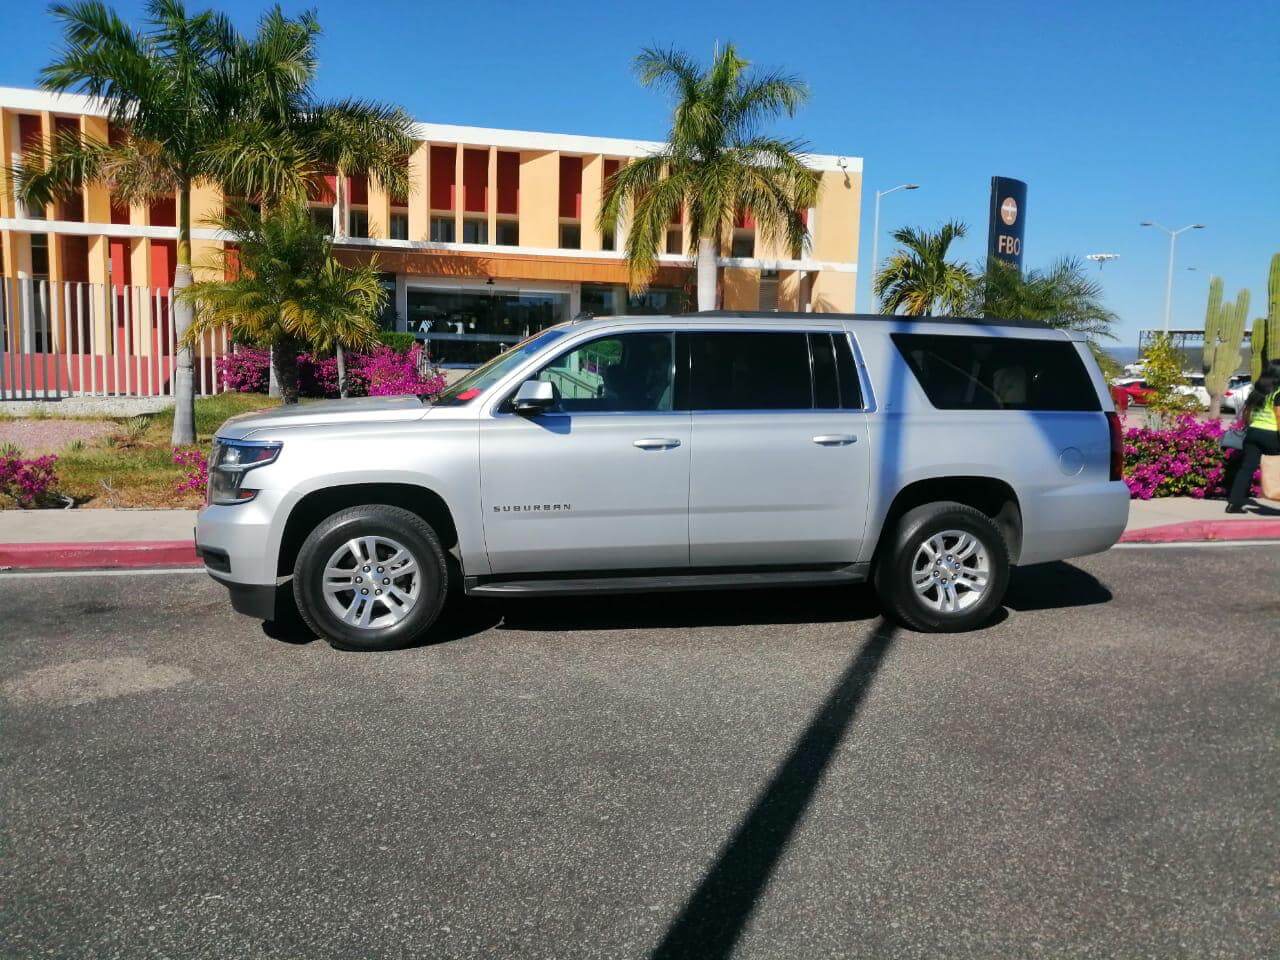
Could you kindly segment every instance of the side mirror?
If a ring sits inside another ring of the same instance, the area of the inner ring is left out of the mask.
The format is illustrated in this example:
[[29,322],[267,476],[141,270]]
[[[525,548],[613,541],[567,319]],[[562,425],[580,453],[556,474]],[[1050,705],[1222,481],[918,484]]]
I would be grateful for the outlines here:
[[514,413],[521,416],[534,416],[554,408],[559,403],[559,392],[553,383],[536,379],[524,381],[518,389],[513,400]]

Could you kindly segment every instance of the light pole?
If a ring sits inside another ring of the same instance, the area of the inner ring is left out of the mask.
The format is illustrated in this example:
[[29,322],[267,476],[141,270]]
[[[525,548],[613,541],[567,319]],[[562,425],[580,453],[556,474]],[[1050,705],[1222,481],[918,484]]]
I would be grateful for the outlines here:
[[[909,183],[896,186],[888,190],[875,192],[873,233],[872,270],[871,279],[873,296],[875,292],[875,276],[878,265],[878,248],[880,213],[880,204],[881,198],[899,190],[915,190],[919,188],[918,184]],[[881,304],[880,298],[876,294],[877,313]]]
[[1187,225],[1175,230],[1170,229],[1154,221],[1143,221],[1139,226],[1148,227],[1154,227],[1165,232],[1170,237],[1169,255],[1167,271],[1166,290],[1163,331],[1168,334],[1170,323],[1174,264],[1176,240],[1179,234],[1192,229],[1204,229],[1204,225],[1198,223]]

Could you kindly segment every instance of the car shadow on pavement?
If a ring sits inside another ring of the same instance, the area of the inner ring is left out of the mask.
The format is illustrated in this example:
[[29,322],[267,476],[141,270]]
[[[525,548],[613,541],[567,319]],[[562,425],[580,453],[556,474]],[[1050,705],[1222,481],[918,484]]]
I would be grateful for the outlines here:
[[897,628],[882,621],[863,643],[728,840],[651,955],[651,960],[716,960],[730,956],[766,890],[771,877],[813,799],[830,764],[849,731],[896,636]]
[[1109,602],[1113,597],[1112,592],[1091,574],[1069,563],[1058,561],[1014,568],[1004,602],[1006,607],[1017,612],[1025,612],[1089,606]]
[[656,628],[850,622],[870,620],[880,614],[879,604],[869,586],[850,587],[780,588],[579,596],[570,603],[561,598],[492,601],[501,621],[501,628],[534,631],[585,630],[593,631]]

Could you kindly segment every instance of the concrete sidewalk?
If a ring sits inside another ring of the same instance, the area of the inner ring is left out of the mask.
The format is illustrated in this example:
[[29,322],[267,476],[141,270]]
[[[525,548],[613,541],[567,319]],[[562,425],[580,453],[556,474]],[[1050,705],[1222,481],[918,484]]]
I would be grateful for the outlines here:
[[[60,569],[80,567],[135,567],[198,564],[192,539],[196,512],[187,510],[14,510],[0,511],[0,569]],[[1239,540],[1280,540],[1280,503],[1261,500],[1244,515],[1225,515],[1223,501],[1186,498],[1166,498],[1148,501],[1131,501],[1129,522],[1122,542],[1181,542]]]

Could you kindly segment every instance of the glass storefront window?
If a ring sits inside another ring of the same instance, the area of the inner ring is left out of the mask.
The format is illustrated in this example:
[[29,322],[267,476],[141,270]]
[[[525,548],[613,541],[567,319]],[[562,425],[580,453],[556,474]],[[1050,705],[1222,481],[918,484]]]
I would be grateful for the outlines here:
[[629,294],[625,284],[603,284],[583,283],[581,287],[581,310],[594,316],[633,315],[666,315],[683,313],[689,309],[687,297],[682,289],[676,288],[651,287],[642,294]]
[[397,240],[409,240],[409,218],[407,214],[393,213],[390,219],[390,239]]
[[542,293],[496,290],[490,291],[411,289],[407,293],[408,329],[426,343],[428,355],[436,363],[448,365],[473,365],[485,362],[513,344],[544,328],[569,319],[569,295],[565,293]]
[[451,243],[455,241],[455,223],[453,217],[433,217],[430,223],[430,238],[432,242]]

